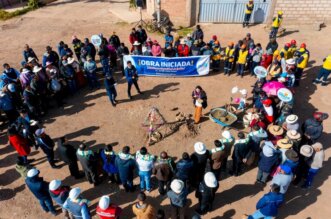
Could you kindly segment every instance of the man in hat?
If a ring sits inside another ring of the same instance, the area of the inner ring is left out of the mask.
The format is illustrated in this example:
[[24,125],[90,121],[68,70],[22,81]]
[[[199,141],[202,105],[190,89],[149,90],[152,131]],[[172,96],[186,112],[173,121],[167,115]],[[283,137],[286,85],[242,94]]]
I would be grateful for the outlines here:
[[140,43],[137,41],[136,41],[132,44],[133,46],[133,48],[131,52],[132,55],[142,55],[142,48],[141,43]]
[[270,187],[270,192],[266,194],[260,199],[256,205],[256,209],[258,209],[251,215],[244,215],[243,218],[248,219],[275,218],[278,214],[278,208],[283,204],[284,200],[284,194],[280,193],[280,186],[276,184],[272,184]]
[[42,177],[39,176],[40,171],[34,168],[29,170],[27,174],[27,178],[25,180],[26,185],[36,198],[38,199],[41,206],[45,212],[50,212],[55,216],[57,215],[56,211],[54,208],[48,189],[48,182],[44,181]]
[[113,76],[109,74],[107,74],[104,80],[104,83],[107,94],[111,103],[113,107],[116,107],[117,102],[116,99],[117,95],[116,86],[117,84]]
[[85,175],[90,184],[94,184],[94,186],[97,186],[99,183],[96,166],[96,158],[93,151],[87,148],[89,147],[83,143],[81,144],[80,144],[76,154],[77,154],[77,157],[81,164],[85,173]]
[[82,178],[82,174],[80,172],[78,167],[77,160],[76,150],[68,141],[67,137],[65,135],[58,140],[58,149],[59,155],[62,161],[68,164],[69,169],[71,177],[72,176],[76,178],[74,179],[77,179]]
[[298,131],[300,127],[298,120],[298,116],[297,116],[293,114],[292,114],[288,116],[287,115],[285,122],[286,123],[283,123],[282,127],[286,130],[293,130]]
[[314,150],[312,155],[310,159],[308,159],[307,163],[309,168],[307,177],[302,187],[303,188],[310,188],[312,185],[313,180],[315,176],[318,172],[321,167],[322,169],[324,158],[325,160],[325,155],[322,144],[318,142],[317,142],[312,145],[313,150]]
[[154,164],[153,171],[152,169],[153,175],[155,175],[158,181],[158,190],[161,195],[164,195],[169,189],[171,180],[175,172],[175,166],[174,162],[171,157],[168,157],[168,154],[164,151],[162,151]]
[[240,48],[239,52],[238,52],[237,69],[237,75],[243,77],[244,73],[245,66],[247,62],[248,58],[248,49],[247,51],[246,46],[244,43]]
[[180,41],[180,45],[178,45],[177,50],[178,56],[181,57],[185,57],[189,56],[190,50],[190,49],[186,44],[184,39],[181,39]]
[[251,16],[254,9],[254,4],[253,0],[248,0],[250,1],[246,4],[245,8],[246,6],[245,10],[245,14],[244,18],[243,27],[248,27]]
[[63,205],[67,199],[69,195],[70,187],[68,186],[62,185],[62,182],[59,180],[52,180],[49,185],[49,192],[52,199],[62,208],[62,212],[64,213],[65,218],[69,218],[69,216],[68,212],[64,207],[63,209]]
[[204,35],[204,34],[199,24],[198,26],[197,24],[196,29],[192,34],[192,39],[195,40],[199,40],[199,39],[203,41]]
[[42,62],[42,66],[45,67],[46,67],[46,62],[49,61],[47,62],[52,62],[58,69],[59,65],[59,60],[60,62],[59,56],[56,52],[52,50],[52,47],[48,46],[46,47],[46,51],[43,55]]
[[127,67],[125,69],[125,76],[128,83],[128,87],[127,92],[130,100],[131,99],[132,99],[131,93],[131,89],[132,85],[134,85],[136,89],[139,94],[143,94],[142,93],[140,90],[138,83],[138,74],[137,70],[134,65],[133,65],[131,61],[127,61]]
[[189,186],[193,178],[194,165],[193,160],[192,160],[187,152],[184,152],[182,155],[182,159],[179,160],[176,165],[176,178],[180,179],[181,180],[185,183],[185,187],[189,190]]
[[30,48],[28,44],[25,44],[23,52],[23,57],[26,62],[28,62],[28,58],[30,57],[36,59],[38,62],[39,60],[37,56],[33,50],[34,49]]
[[132,207],[133,212],[137,219],[154,219],[156,214],[154,207],[146,202],[146,196],[144,192],[140,192],[137,197],[137,201]]
[[296,187],[297,184],[299,184],[303,177],[307,175],[309,168],[308,162],[307,162],[312,156],[314,152],[314,150],[312,146],[308,145],[302,145],[300,148],[299,160],[299,164],[298,165],[293,183]]
[[88,82],[90,89],[99,88],[100,88],[100,85],[96,75],[97,68],[96,63],[91,56],[87,56],[87,60],[84,64],[84,70],[87,77]]
[[135,189],[133,183],[134,169],[135,171],[136,163],[134,158],[130,153],[130,148],[129,146],[125,146],[116,158],[115,163],[115,164],[119,171],[119,174],[121,182],[126,192],[134,192]]
[[52,168],[60,168],[59,166],[55,165],[56,161],[55,159],[54,161],[54,148],[55,144],[53,140],[50,137],[50,136],[45,133],[45,129],[43,128],[35,130],[35,133],[37,145],[37,147],[40,147],[47,157],[47,159]]
[[214,148],[210,151],[211,153],[211,165],[212,171],[215,175],[216,179],[220,179],[219,178],[221,172],[221,168],[223,164],[223,160],[224,160],[226,156],[225,147],[220,140],[215,140],[214,142],[215,148]]
[[303,143],[306,144],[312,144],[316,142],[319,139],[323,132],[323,121],[327,119],[330,116],[326,113],[318,112],[316,112],[313,114],[313,118],[310,118],[305,121],[302,126],[302,130],[304,135],[303,138]]
[[275,39],[277,36],[278,30],[281,25],[283,19],[282,15],[283,17],[283,13],[282,11],[278,11],[277,14],[277,16],[273,18],[272,27],[272,29],[270,33],[270,38],[274,37]]
[[192,43],[194,44],[190,47],[190,54],[193,56],[199,56],[201,53],[201,46],[200,48],[198,40],[196,40]]
[[149,193],[151,190],[151,184],[150,182],[152,173],[153,165],[155,159],[154,155],[149,154],[146,147],[142,147],[139,151],[136,152],[136,157],[135,157],[138,168],[138,172],[140,179],[140,190],[144,192],[146,188],[146,192]]
[[98,215],[100,219],[119,219],[120,216],[122,212],[122,208],[121,208],[116,205],[111,203],[110,200],[109,196],[108,196],[105,195],[100,198],[98,206],[96,210],[96,214]]
[[63,205],[63,208],[67,209],[69,211],[71,218],[74,218],[91,219],[90,210],[89,212],[88,206],[90,203],[91,202],[87,200],[82,198],[81,195],[81,189],[77,187],[72,189],[71,189],[69,193],[69,196]]
[[296,172],[297,167],[299,163],[298,160],[299,162],[299,157],[298,153],[294,150],[292,149],[288,149],[285,153],[286,159],[283,163],[283,165],[285,165],[290,167],[293,174],[297,173]]
[[183,181],[178,179],[174,179],[171,183],[170,188],[172,189],[171,190],[167,192],[167,195],[170,200],[171,206],[171,218],[176,219],[181,218],[179,219],[184,219],[185,217],[188,191]]
[[274,176],[271,182],[271,184],[276,184],[280,186],[280,193],[285,194],[289,186],[292,181],[293,176],[291,167],[288,166],[283,164],[284,165],[280,165],[280,169],[278,173]]
[[113,32],[109,39],[109,43],[112,43],[115,48],[118,49],[120,47],[121,43],[120,38],[117,36],[115,31],[113,31]]
[[172,36],[170,31],[167,31],[167,32],[164,37],[165,41],[165,48],[168,48],[168,46],[173,44],[174,40],[173,34]]
[[194,166],[194,181],[193,181],[196,185],[196,187],[198,183],[202,181],[205,170],[207,163],[208,159],[210,158],[210,154],[209,150],[206,149],[206,145],[204,143],[200,142],[196,142],[194,145],[194,151],[195,151],[191,156]]
[[215,176],[212,172],[205,172],[203,181],[201,181],[195,194],[196,198],[198,198],[199,202],[199,206],[196,210],[196,212],[200,215],[205,215],[207,212],[212,211],[212,206],[215,196],[216,191],[217,191],[219,186],[218,181]]
[[20,72],[13,68],[7,63],[6,63],[2,65],[4,69],[1,75],[0,76],[0,89],[2,89],[7,85],[11,83],[18,84],[19,82]]
[[235,139],[228,130],[222,132],[222,138],[218,140],[221,141],[224,146],[225,156],[222,162],[221,171],[226,171],[227,167],[227,165],[228,157],[230,156],[233,145],[234,145]]

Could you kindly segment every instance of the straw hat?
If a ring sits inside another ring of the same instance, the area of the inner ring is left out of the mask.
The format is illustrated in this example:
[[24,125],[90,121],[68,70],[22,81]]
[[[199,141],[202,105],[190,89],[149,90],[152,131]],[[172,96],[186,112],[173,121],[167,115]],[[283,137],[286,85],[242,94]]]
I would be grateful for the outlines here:
[[223,131],[222,133],[222,137],[224,137],[226,139],[231,139],[232,137],[231,133],[228,131]]
[[67,63],[70,64],[71,64],[76,60],[74,58],[70,57],[67,59]]
[[306,157],[311,157],[313,153],[314,150],[312,146],[308,145],[303,145],[300,149],[300,154]]
[[24,68],[21,73],[22,74],[29,73],[31,71],[29,70],[25,68]]
[[72,189],[71,189],[69,193],[69,198],[73,200],[77,199],[79,196],[81,192],[81,189],[77,187]]
[[194,148],[195,152],[201,155],[206,153],[206,146],[201,142],[197,142],[194,144]]
[[301,134],[295,130],[288,130],[286,134],[287,137],[292,140],[297,140],[301,138]]
[[204,181],[207,186],[211,188],[216,188],[218,183],[216,178],[214,174],[215,173],[210,172],[207,172],[204,176]]
[[299,159],[298,153],[292,149],[290,149],[286,151],[285,154],[286,158],[289,160],[294,161],[292,162],[297,162]]
[[285,132],[284,131],[283,128],[277,125],[271,125],[268,127],[268,131],[273,135],[278,135],[276,136],[281,135]]
[[293,145],[293,144],[289,139],[283,138],[285,139],[281,139],[277,141],[277,146],[281,148],[282,149],[290,149]]
[[102,196],[99,201],[99,207],[103,210],[105,210],[109,207],[110,199],[108,196]]
[[133,44],[133,46],[137,46],[142,45],[137,41],[136,40]]
[[321,143],[317,142],[315,143],[311,146],[315,149],[323,150],[321,149],[323,149],[323,145]]
[[49,185],[49,190],[54,191],[58,189],[61,185],[61,181],[59,180],[52,180]]
[[36,59],[32,57],[28,57],[28,61],[26,62],[30,63]]
[[33,71],[35,73],[37,73],[41,71],[42,69],[42,68],[38,66],[34,66]]
[[178,194],[179,193],[181,193],[184,188],[184,183],[183,181],[178,179],[174,179],[171,183],[170,187],[172,191],[173,191]]
[[35,168],[31,169],[27,172],[27,177],[31,178],[32,177],[33,177],[39,174],[39,170],[38,170]]
[[298,120],[298,116],[293,114],[292,114],[286,117],[286,123],[289,124],[293,124],[297,122]]

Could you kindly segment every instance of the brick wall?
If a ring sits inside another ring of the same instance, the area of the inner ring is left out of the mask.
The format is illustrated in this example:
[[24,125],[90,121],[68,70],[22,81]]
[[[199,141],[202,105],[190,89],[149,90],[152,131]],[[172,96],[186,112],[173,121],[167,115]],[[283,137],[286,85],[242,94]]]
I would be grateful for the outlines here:
[[284,16],[284,23],[293,24],[311,24],[319,22],[331,23],[331,0],[277,0],[275,7],[275,15],[279,9],[284,12],[283,18]]

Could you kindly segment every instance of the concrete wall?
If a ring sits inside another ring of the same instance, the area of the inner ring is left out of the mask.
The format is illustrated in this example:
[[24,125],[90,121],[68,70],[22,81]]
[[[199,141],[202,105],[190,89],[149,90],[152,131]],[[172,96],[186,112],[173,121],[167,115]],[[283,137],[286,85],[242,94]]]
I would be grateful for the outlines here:
[[284,13],[284,18],[283,22],[289,24],[313,24],[319,22],[331,23],[331,0],[277,0],[275,7],[274,15],[278,10],[282,10]]
[[[176,27],[177,26],[189,26],[195,23],[195,21],[196,13],[195,15],[196,0],[161,0],[161,10],[164,11],[169,14],[170,19]],[[156,9],[156,1],[154,0],[146,0],[147,8],[147,12],[149,15],[153,14]]]

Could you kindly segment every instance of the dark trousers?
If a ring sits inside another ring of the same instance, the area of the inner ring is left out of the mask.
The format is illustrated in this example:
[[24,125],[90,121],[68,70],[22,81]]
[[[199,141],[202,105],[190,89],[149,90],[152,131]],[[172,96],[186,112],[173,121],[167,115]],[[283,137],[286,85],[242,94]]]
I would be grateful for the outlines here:
[[244,27],[247,26],[248,26],[251,16],[251,14],[247,14],[245,13],[243,25]]
[[299,86],[301,78],[303,73],[303,69],[301,68],[296,68],[295,75],[295,81],[294,86],[297,86],[295,87]]
[[233,64],[233,62],[225,61],[224,64],[224,70],[225,74],[229,74],[229,76],[232,70]]
[[41,206],[45,212],[49,212],[49,211],[53,213],[55,213],[56,212],[52,202],[52,199],[50,198],[46,198],[48,199],[39,199],[39,202]]
[[96,171],[94,170],[84,170],[85,175],[90,184],[94,184],[97,183],[97,178]]
[[88,86],[89,84],[90,89],[96,88],[100,88],[100,84],[96,76],[96,72],[92,72],[94,73],[89,73],[85,74],[87,75]]
[[277,37],[278,29],[280,28],[272,27],[270,34],[270,36],[268,37],[272,38],[276,38]]
[[14,109],[5,111],[4,112],[6,115],[8,119],[10,124],[13,124],[11,123],[15,122],[19,115],[17,111]]
[[54,158],[54,150],[50,149],[46,149],[43,147],[41,147],[41,148],[46,155],[48,161],[51,166],[54,166],[55,165]]
[[70,175],[76,178],[77,178],[81,175],[80,174],[77,162],[73,161],[73,162],[68,163],[69,171],[70,171]]
[[254,72],[255,67],[259,66],[259,64],[261,63],[252,61],[250,67],[251,76],[252,75],[256,74]]
[[117,173],[107,173],[109,178],[111,181],[111,182],[119,184],[121,182],[119,176],[119,174]]
[[107,92],[107,94],[111,103],[114,104],[115,104],[115,101],[117,96],[117,92],[115,87],[114,86],[112,87],[111,88],[106,90]]
[[132,83],[134,85],[138,93],[140,93],[141,92],[138,84],[136,79],[133,79],[132,82],[128,82],[128,88],[127,93],[128,91],[128,96],[131,97],[131,91]]
[[171,219],[183,219],[185,218],[186,206],[182,207],[174,206],[176,205],[171,205]]
[[327,81],[327,79],[331,72],[331,70],[328,70],[324,68],[321,68],[321,69],[316,79],[317,79],[319,82],[322,77],[323,77],[322,81],[325,82]]
[[[219,180],[219,179],[221,172],[221,167],[218,169],[213,170],[215,169],[212,170],[212,171],[214,174],[217,180]],[[222,163],[222,165],[223,165],[223,164]]]
[[238,75],[239,75],[243,76],[244,74],[244,72],[245,64],[237,64],[237,71]]
[[158,190],[161,195],[167,194],[165,193],[169,190],[170,186],[170,181],[164,181],[158,180]]
[[212,210],[212,206],[213,200],[204,200],[200,198],[199,199],[199,209],[198,209],[200,214],[203,215]]
[[232,168],[233,174],[238,175],[240,173],[242,165],[242,163],[241,159],[234,157],[232,157],[233,161]]

